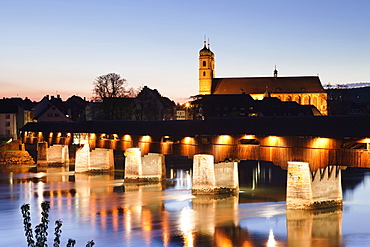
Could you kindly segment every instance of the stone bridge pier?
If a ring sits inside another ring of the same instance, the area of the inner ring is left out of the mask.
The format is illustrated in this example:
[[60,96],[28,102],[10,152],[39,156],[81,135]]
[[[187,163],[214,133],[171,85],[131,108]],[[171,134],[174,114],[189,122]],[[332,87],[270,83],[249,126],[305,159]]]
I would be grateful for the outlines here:
[[95,148],[94,150],[90,150],[90,145],[86,143],[81,145],[81,147],[76,150],[75,172],[79,173],[80,172],[106,172],[110,171],[114,169],[114,158],[113,149],[99,148]]
[[319,169],[315,172],[310,171],[309,163],[305,162],[288,162],[287,188],[286,201],[286,209],[313,209],[335,207],[342,206],[342,201],[341,170],[341,166],[328,166],[323,169]]
[[159,182],[166,179],[166,172],[164,155],[156,153],[149,153],[141,157],[141,148],[128,148],[125,152],[125,169],[124,182]]
[[193,169],[192,192],[194,194],[220,194],[224,193],[233,194],[237,194],[239,190],[238,171],[238,162],[221,162],[214,165],[214,156],[205,154],[198,154],[194,156],[193,163]]
[[68,145],[55,144],[49,147],[48,143],[46,142],[39,142],[37,145],[37,165],[40,166],[53,166],[58,165],[56,166],[68,165],[69,163],[69,152]]

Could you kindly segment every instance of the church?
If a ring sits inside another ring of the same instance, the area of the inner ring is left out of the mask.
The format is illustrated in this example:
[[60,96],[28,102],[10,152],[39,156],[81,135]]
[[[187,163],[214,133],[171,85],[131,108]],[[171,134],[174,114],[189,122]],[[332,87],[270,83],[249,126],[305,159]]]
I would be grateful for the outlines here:
[[322,85],[318,76],[304,76],[282,77],[278,76],[278,72],[275,67],[272,77],[239,77],[217,78],[215,76],[215,56],[208,45],[204,41],[204,46],[199,52],[199,95],[237,94],[249,94],[254,100],[260,100],[267,95],[278,98],[282,101],[294,101],[301,105],[313,105],[320,111],[322,115],[327,115],[327,94],[322,86]]

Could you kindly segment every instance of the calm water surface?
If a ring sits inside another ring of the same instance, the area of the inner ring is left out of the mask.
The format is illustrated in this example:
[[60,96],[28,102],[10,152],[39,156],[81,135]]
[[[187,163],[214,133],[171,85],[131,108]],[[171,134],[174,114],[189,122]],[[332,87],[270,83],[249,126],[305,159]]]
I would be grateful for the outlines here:
[[[26,246],[26,239],[24,235],[20,206],[25,203],[30,203],[33,226],[38,224],[40,219],[40,203],[46,200],[50,201],[50,229],[54,227],[55,220],[62,219],[63,223],[62,242],[61,246],[65,246],[69,237],[78,241],[76,246],[85,246],[87,241],[93,239],[97,246],[255,246],[370,246],[370,169],[348,168],[342,172],[344,204],[343,208],[317,211],[286,211],[285,206],[285,193],[286,171],[270,164],[240,163],[240,194],[234,197],[196,196],[191,195],[191,169],[168,169],[166,183],[123,184],[122,173],[89,175],[85,174],[75,174],[64,168],[50,168],[36,172],[29,172],[29,167],[12,167],[2,168],[0,175],[0,246]],[[49,246],[52,246],[53,230],[49,231]]]

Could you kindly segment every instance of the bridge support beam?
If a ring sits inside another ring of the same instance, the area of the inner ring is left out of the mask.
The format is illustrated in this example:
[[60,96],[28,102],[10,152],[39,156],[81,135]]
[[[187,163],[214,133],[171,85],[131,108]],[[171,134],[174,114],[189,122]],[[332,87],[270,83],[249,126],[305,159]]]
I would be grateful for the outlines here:
[[91,151],[90,150],[90,144],[82,144],[84,145],[76,150],[75,172],[108,172],[114,169],[114,160],[113,149],[97,148]]
[[150,153],[141,157],[141,148],[128,148],[125,152],[125,169],[124,182],[158,182],[163,180],[166,178],[165,169],[165,165],[164,154]]
[[194,156],[193,163],[193,167],[192,194],[220,194],[224,193],[233,194],[237,194],[239,189],[238,184],[238,162],[222,162],[214,165],[214,155],[199,154]]
[[69,163],[69,155],[68,146],[66,145],[55,144],[55,145],[48,147],[48,143],[46,142],[39,142],[37,146],[37,164],[40,166],[53,166],[57,165],[59,166],[64,165],[68,165]]
[[311,173],[308,162],[288,162],[287,192],[286,201],[286,209],[315,209],[342,206],[341,170],[339,166],[329,166],[324,169],[319,169],[316,173]]

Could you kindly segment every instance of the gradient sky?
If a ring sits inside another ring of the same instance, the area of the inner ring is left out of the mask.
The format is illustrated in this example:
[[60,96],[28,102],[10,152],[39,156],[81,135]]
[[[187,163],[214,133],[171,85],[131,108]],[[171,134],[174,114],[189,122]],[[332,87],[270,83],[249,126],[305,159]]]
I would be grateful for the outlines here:
[[198,52],[202,48],[204,35],[210,38],[211,50],[215,52],[216,64],[216,77],[251,76],[271,76],[276,63],[280,76],[303,75],[311,76],[319,74],[322,84],[338,84],[364,82],[370,82],[370,0],[309,0],[304,1],[290,0],[227,0],[185,0],[44,0],[0,0],[0,97],[27,97],[38,101],[46,94],[53,95],[59,94],[65,100],[74,94],[91,99],[94,79],[98,76],[113,72],[119,74],[126,79],[130,87],[138,87],[142,85],[157,89],[161,94],[177,101],[198,93]]

